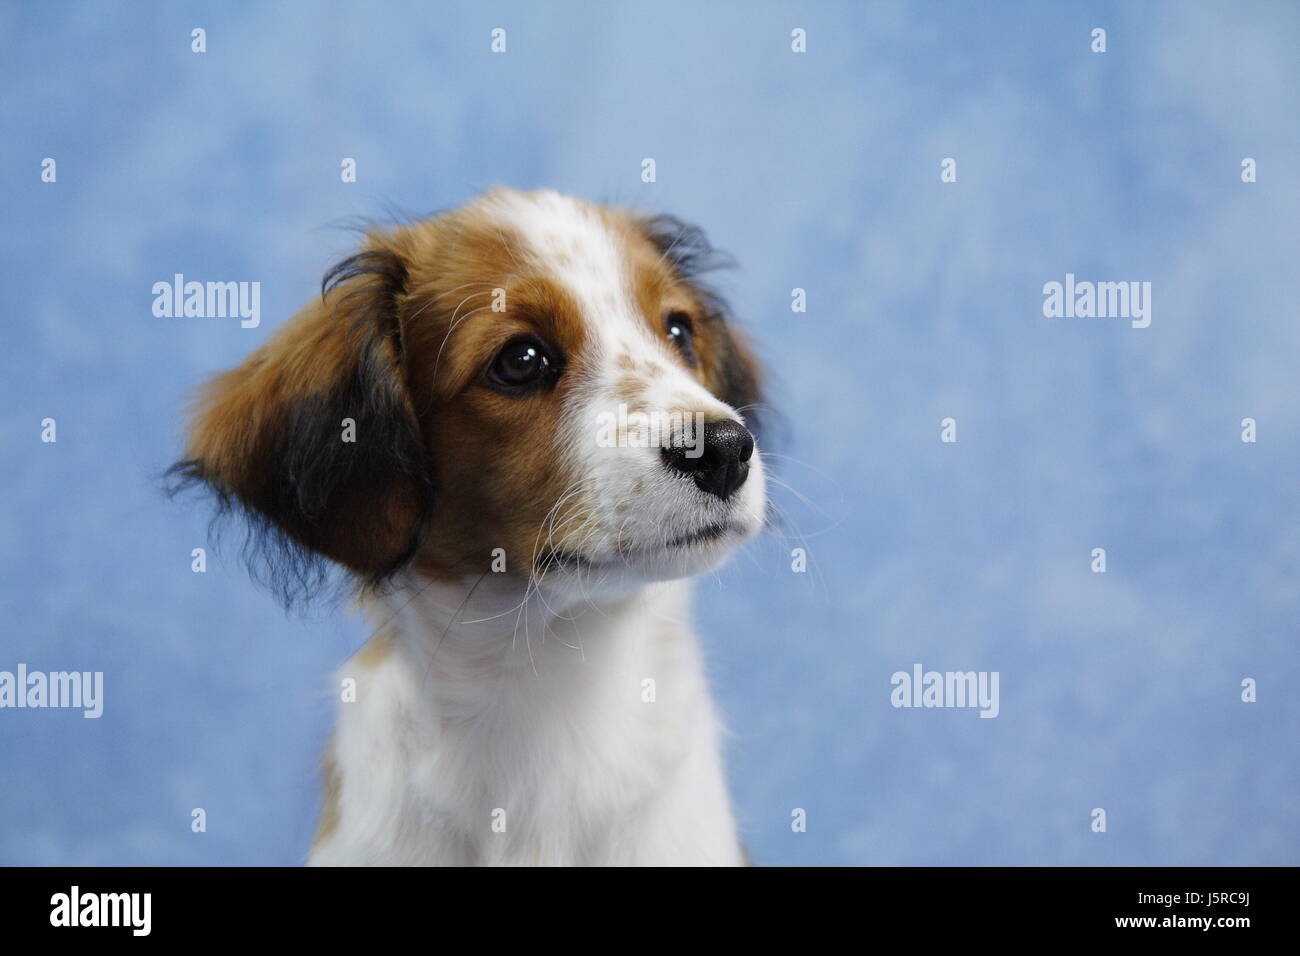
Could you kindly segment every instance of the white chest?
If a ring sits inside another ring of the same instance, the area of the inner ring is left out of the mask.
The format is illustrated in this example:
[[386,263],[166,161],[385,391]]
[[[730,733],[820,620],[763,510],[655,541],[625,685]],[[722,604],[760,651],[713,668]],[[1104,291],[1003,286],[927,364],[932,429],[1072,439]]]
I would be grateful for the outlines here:
[[683,621],[687,586],[674,583],[651,586],[631,599],[559,617],[502,613],[490,599],[456,614],[455,594],[429,592],[413,600],[399,593],[375,611],[387,627],[340,671],[339,678],[356,680],[356,701],[342,704],[338,727],[325,761],[330,777],[320,831],[309,861],[314,864],[479,865],[737,864],[742,862],[718,754],[718,728],[693,636]]

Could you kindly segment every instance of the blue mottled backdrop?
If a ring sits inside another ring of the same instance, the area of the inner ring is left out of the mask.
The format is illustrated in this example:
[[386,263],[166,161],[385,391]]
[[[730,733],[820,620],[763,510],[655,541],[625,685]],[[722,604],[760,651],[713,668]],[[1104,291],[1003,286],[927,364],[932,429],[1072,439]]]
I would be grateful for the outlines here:
[[[332,719],[331,670],[366,637],[359,621],[328,610],[288,618],[228,554],[195,575],[189,553],[206,542],[207,511],[162,498],[156,476],[178,452],[185,396],[207,374],[235,363],[308,298],[353,238],[335,226],[350,217],[445,208],[494,183],[557,189],[696,219],[742,264],[724,283],[774,371],[786,525],[702,585],[698,612],[714,683],[730,727],[729,772],[746,839],[760,864],[1300,864],[1298,623],[1300,619],[1300,336],[1295,289],[1300,211],[1300,18],[1294,3],[926,4],[236,4],[6,3],[0,9],[0,668],[104,671],[105,714],[0,709],[0,863],[296,863],[304,858],[319,801],[314,765]],[[1001,673],[1001,714],[891,708],[889,675],[913,666]],[[262,282],[262,323],[153,317],[151,286],[174,276]],[[1152,282],[1152,323],[1043,317],[1043,284],[1065,278]],[[791,573],[789,549],[808,548],[809,573]],[[488,52],[492,28],[507,29],[507,53]],[[357,159],[358,182],[341,182],[341,158]],[[207,810],[207,833],[191,833],[192,808]],[[656,158],[658,182],[641,182],[642,158]],[[939,441],[945,417],[958,422],[957,444]],[[191,53],[192,28],[206,29],[207,53]],[[42,419],[57,420],[57,444],[41,442]],[[943,158],[957,160],[957,182],[940,182]],[[1245,677],[1258,680],[1258,702],[1240,700]],[[807,53],[791,52],[793,28],[807,30]],[[1107,549],[1106,574],[1089,569],[1095,547]],[[1107,809],[1107,833],[1090,831],[1095,807]],[[807,810],[807,832],[791,832],[792,809]],[[793,288],[807,290],[807,312],[791,312]],[[1091,52],[1093,28],[1107,30],[1106,53]],[[1245,417],[1258,422],[1258,442],[1240,440]],[[1241,181],[1244,157],[1257,161],[1258,182]],[[57,160],[57,182],[41,181],[43,158]]]

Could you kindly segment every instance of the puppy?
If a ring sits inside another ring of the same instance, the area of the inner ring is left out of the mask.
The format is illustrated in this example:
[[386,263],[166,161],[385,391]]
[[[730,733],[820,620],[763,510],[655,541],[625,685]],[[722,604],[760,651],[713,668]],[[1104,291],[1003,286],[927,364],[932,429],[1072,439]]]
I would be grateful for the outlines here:
[[375,634],[338,674],[344,703],[325,758],[326,796],[309,862],[316,864],[736,865],[745,861],[724,782],[717,721],[688,619],[689,578],[717,567],[765,524],[765,476],[753,433],[760,378],[750,350],[699,275],[718,260],[699,229],[558,195],[495,189],[458,210],[367,236],[361,251],[327,273],[321,294],[238,367],[210,381],[194,408],[180,479],[204,483],[252,524],[252,565],[289,601],[305,598],[334,564],[346,570]]

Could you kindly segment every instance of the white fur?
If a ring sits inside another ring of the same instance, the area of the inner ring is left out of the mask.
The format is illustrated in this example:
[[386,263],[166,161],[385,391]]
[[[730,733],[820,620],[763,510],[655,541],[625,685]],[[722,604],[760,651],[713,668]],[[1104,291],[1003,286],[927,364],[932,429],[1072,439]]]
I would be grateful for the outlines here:
[[[410,584],[373,609],[372,617],[389,618],[390,651],[370,668],[354,660],[338,676],[357,680],[357,702],[344,704],[330,754],[338,775],[338,826],[310,854],[314,865],[349,864],[426,865],[736,865],[743,862],[721,770],[717,722],[702,674],[695,639],[683,620],[688,585],[673,582],[650,585],[634,597],[574,609],[572,621],[547,612],[539,597],[516,613],[505,593],[480,590],[456,615],[470,586]],[[646,700],[646,679],[654,681],[654,700]]]

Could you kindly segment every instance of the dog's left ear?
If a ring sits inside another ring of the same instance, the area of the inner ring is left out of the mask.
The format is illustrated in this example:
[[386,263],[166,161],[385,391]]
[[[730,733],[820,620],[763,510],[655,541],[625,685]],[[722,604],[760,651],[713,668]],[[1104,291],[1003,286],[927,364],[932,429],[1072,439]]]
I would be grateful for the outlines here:
[[401,255],[374,237],[367,250],[339,264],[326,275],[320,299],[308,305],[244,363],[210,381],[193,410],[186,459],[172,468],[181,478],[207,483],[225,505],[240,504],[255,527],[254,569],[292,601],[306,585],[303,567],[321,555],[374,582],[401,568],[414,554],[433,499],[431,469],[404,373],[400,312],[406,292],[407,270]]
[[679,278],[690,286],[708,314],[703,333],[709,337],[709,355],[701,370],[706,384],[715,395],[738,411],[751,432],[759,437],[762,423],[762,371],[747,336],[735,326],[726,302],[701,276],[708,272],[733,266],[731,257],[715,249],[702,229],[669,215],[661,215],[642,220],[642,229],[664,261],[670,263]]

